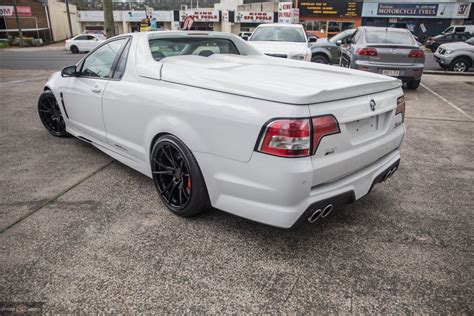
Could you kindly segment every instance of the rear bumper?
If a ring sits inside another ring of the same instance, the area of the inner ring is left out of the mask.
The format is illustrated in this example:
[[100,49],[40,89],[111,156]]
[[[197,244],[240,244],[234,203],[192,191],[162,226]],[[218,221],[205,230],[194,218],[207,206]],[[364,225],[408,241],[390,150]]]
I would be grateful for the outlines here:
[[[372,187],[388,168],[400,161],[400,152],[397,148],[369,165],[338,180],[311,187],[314,169],[310,158],[286,159],[267,155],[255,152],[250,162],[242,163],[212,155],[195,152],[194,154],[200,166],[206,182],[212,206],[230,213],[262,223],[283,228],[289,228],[297,224],[304,219],[308,210],[315,206],[315,203],[323,203],[327,200],[333,201],[340,195],[344,196],[340,203],[359,199],[368,193]],[[350,195],[350,199],[346,197],[346,193]]]
[[395,64],[378,64],[370,63],[366,61],[361,61],[357,60],[352,66],[352,68],[360,70],[367,71],[380,74],[383,74],[383,70],[398,70],[399,74],[396,78],[404,80],[416,80],[421,79],[424,67],[424,64],[403,65]]

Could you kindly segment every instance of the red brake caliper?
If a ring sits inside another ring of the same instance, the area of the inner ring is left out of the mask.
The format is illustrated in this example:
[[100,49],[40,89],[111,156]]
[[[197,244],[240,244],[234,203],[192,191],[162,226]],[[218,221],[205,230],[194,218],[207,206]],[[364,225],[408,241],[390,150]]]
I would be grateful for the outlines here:
[[188,189],[191,189],[191,181],[190,177],[188,177],[188,181],[187,186]]

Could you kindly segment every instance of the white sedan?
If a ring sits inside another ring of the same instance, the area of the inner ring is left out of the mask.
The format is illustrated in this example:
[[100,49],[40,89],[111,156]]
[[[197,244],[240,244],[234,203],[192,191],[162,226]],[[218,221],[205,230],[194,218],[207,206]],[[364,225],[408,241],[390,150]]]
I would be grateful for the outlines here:
[[86,52],[90,51],[105,41],[107,39],[103,35],[97,34],[81,34],[65,41],[65,50],[70,51],[74,54],[81,52]]
[[270,56],[305,61],[311,61],[311,50],[309,47],[311,41],[317,41],[316,37],[309,39],[302,25],[298,24],[260,24],[255,30],[248,40],[250,44],[258,49],[265,54]]
[[80,62],[52,75],[38,101],[39,116],[45,127],[52,135],[60,137],[75,136],[152,179],[164,204],[177,215],[190,216],[214,207],[245,218],[280,227],[288,228],[307,221],[314,222],[329,215],[334,206],[354,201],[366,195],[376,183],[386,180],[397,170],[400,159],[400,147],[405,134],[404,119],[405,103],[400,81],[386,76],[317,64],[278,59],[263,55],[237,36],[223,33],[187,32],[145,32],[118,36],[110,39],[84,57]]

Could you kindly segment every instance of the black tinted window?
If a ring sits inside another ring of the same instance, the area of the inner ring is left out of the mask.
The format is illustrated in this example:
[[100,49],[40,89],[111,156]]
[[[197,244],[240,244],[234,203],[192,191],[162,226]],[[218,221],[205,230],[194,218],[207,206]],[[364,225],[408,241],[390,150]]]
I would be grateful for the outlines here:
[[117,64],[117,66],[113,75],[113,78],[116,79],[121,79],[125,71],[127,62],[129,49],[130,49],[131,41],[129,40],[127,44],[127,45],[122,52]]
[[369,43],[395,44],[410,45],[414,45],[416,44],[413,38],[410,34],[406,32],[394,31],[382,29],[383,30],[368,30],[366,33],[366,41]]
[[194,38],[177,38],[155,39],[150,39],[149,42],[150,48],[152,55],[155,60],[160,60],[166,57],[181,55],[197,55],[205,57],[215,54],[239,54],[239,53],[233,42],[227,39],[211,38],[201,38],[198,37]]
[[89,38],[87,36],[83,35],[84,36],[79,36],[74,39],[76,40],[86,40]]

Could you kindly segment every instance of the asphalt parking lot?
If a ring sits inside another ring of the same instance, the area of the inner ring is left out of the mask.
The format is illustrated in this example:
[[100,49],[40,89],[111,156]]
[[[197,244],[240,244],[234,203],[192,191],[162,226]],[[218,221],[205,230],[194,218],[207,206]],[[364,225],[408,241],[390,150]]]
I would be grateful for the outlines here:
[[150,179],[115,161],[88,144],[74,138],[60,139],[50,136],[42,126],[36,112],[36,101],[51,71],[1,69],[0,164],[0,229],[1,265],[0,302],[43,302],[43,312],[123,313],[140,312],[246,313],[301,312],[332,313],[402,313],[407,312],[472,314],[474,310],[474,262],[473,258],[474,202],[474,77],[425,75],[418,91],[407,91],[406,137],[399,172],[386,183],[376,186],[370,195],[355,203],[336,210],[324,221],[294,230],[283,230],[251,222],[213,209],[200,217],[185,219],[173,215],[162,206]]

